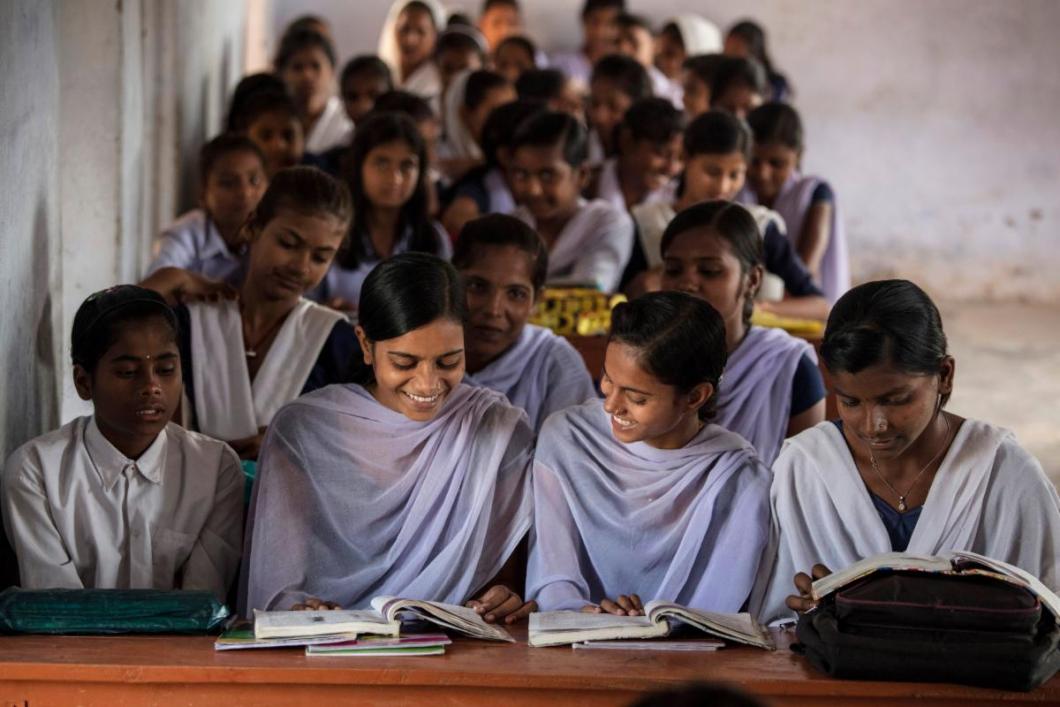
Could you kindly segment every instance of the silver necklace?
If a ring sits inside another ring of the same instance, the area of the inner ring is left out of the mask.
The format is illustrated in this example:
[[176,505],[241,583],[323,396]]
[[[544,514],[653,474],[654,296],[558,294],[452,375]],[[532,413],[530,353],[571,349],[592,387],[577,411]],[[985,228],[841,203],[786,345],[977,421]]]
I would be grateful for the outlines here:
[[878,477],[891,491],[899,499],[898,508],[898,512],[905,512],[907,509],[906,499],[916,486],[922,476],[934,463],[946,448],[950,430],[950,425],[947,418],[944,415],[944,421],[946,424],[946,431],[943,442],[940,448],[928,463],[918,473],[904,494],[899,493],[895,488],[882,474],[871,448],[869,450],[871,464],[873,470]]

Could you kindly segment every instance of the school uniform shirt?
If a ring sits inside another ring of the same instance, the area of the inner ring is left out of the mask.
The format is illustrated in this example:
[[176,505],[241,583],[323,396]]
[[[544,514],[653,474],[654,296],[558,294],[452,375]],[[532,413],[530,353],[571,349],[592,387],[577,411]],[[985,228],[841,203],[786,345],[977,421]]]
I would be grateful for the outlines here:
[[[906,551],[921,556],[959,550],[971,551],[1021,567],[1055,591],[1060,587],[1060,498],[1036,459],[1021,447],[1010,431],[971,419],[963,421],[933,480]],[[770,495],[773,520],[768,560],[762,565],[751,607],[761,619],[769,622],[794,616],[783,600],[794,591],[792,580],[797,572],[808,572],[818,562],[836,571],[864,558],[893,551],[892,541],[860,475],[842,432],[832,422],[824,422],[788,440],[773,466],[774,478]]]
[[361,385],[330,386],[292,402],[277,414],[264,442],[247,530],[247,599],[243,609],[284,609],[311,596],[329,600],[349,609],[367,608],[373,596],[386,595],[462,604],[496,575],[530,528],[532,509],[528,475],[534,436],[523,411],[513,407],[496,391],[461,384],[451,391],[434,419],[417,422],[381,404]]
[[481,370],[467,376],[469,384],[483,386],[502,393],[514,405],[526,411],[530,422],[535,431],[539,430],[545,419],[552,413],[597,397],[594,384],[581,356],[567,340],[545,328],[527,324],[513,345]]
[[[623,211],[628,211],[618,174],[618,158],[610,158],[603,163],[596,181],[596,198],[604,200],[617,209]],[[660,188],[648,193],[641,202],[634,206],[666,200],[672,197],[672,190],[667,184]]]
[[485,165],[476,168],[467,173],[452,189],[448,199],[450,203],[461,196],[473,200],[481,214],[497,213],[509,215],[515,211],[516,205],[512,194],[502,171],[499,167],[492,167]]
[[3,516],[7,535],[17,554],[22,588],[135,588],[208,590],[223,601],[239,564],[243,525],[242,495],[244,482],[238,457],[226,444],[169,423],[137,461],[128,459],[102,435],[93,416],[77,418],[61,428],[24,444],[7,460],[2,479]]
[[158,245],[157,254],[147,270],[148,276],[165,267],[175,267],[194,272],[208,278],[236,284],[243,278],[243,260],[240,255],[231,251],[213,222],[203,209],[195,209],[184,214],[164,230]]
[[683,111],[683,89],[680,83],[670,80],[664,73],[654,66],[646,67],[652,83],[654,97],[667,99],[678,109]]
[[332,95],[327,101],[324,111],[313,126],[306,138],[305,151],[311,153],[319,155],[333,148],[347,146],[351,141],[354,127],[352,122],[346,114],[342,100],[337,95]]
[[[550,249],[547,280],[590,284],[605,292],[616,291],[633,248],[634,230],[633,222],[629,214],[600,199],[589,201],[579,198],[576,212],[564,227]],[[523,207],[519,207],[514,214],[536,230],[536,223],[531,213]]]
[[592,74],[593,64],[581,49],[572,51],[559,52],[550,57],[549,64],[551,68],[561,70],[566,76],[577,84],[580,90],[587,92]]
[[542,610],[574,610],[623,594],[637,593],[643,601],[666,600],[708,611],[739,612],[747,600],[768,538],[770,473],[743,438],[709,423],[686,445],[674,450],[657,449],[642,442],[623,444],[614,438],[602,401],[596,400],[554,414],[545,423],[538,438],[533,471],[534,517],[527,581],[527,598],[536,599]]
[[[336,261],[332,264],[320,285],[306,296],[317,302],[326,302],[337,297],[351,303],[355,308],[358,304],[362,286],[368,275],[382,260],[372,249],[370,242],[365,243],[370,254],[364,258],[353,268],[345,268]],[[443,227],[439,223],[431,221],[436,235],[436,248],[434,254],[446,260],[452,257],[452,244]],[[397,255],[411,250],[412,232],[411,227],[406,229],[394,245],[392,255]]]
[[341,313],[302,299],[288,315],[276,334],[254,379],[250,380],[239,304],[234,301],[183,305],[175,309],[180,326],[179,344],[184,370],[185,394],[190,404],[195,429],[218,439],[235,440],[256,435],[260,427],[268,426],[280,407],[302,394],[330,384],[349,382],[352,363],[359,349],[353,328]]

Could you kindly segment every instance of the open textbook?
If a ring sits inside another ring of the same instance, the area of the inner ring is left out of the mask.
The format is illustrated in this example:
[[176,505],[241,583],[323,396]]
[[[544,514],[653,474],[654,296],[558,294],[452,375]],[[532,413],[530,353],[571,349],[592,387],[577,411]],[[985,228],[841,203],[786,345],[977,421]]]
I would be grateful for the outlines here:
[[1039,601],[1056,617],[1060,620],[1060,598],[1037,578],[1018,567],[968,551],[951,551],[938,556],[921,556],[902,553],[887,553],[864,559],[814,582],[812,586],[812,595],[815,600],[819,600],[837,590],[880,570],[911,571],[955,575],[974,575],[987,576],[1024,587],[1038,597]]
[[619,639],[643,639],[667,636],[671,630],[671,622],[687,625],[716,637],[771,650],[775,649],[774,642],[768,633],[748,613],[730,614],[699,611],[670,602],[656,600],[645,605],[645,616],[622,616],[566,611],[541,612],[530,614],[529,631],[529,645],[536,647],[570,644],[588,641]]

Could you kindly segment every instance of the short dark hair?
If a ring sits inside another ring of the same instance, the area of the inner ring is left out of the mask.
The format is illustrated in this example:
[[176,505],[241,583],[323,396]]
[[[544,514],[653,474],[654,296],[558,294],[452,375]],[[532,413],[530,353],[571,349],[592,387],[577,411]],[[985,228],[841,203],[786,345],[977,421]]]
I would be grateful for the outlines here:
[[531,69],[520,75],[515,84],[517,94],[520,99],[535,99],[547,102],[559,96],[569,79],[563,71],[551,68]]
[[753,146],[753,138],[750,130],[744,121],[726,111],[711,110],[695,118],[685,129],[684,142],[685,159],[702,154],[729,154],[737,152],[743,155],[749,165],[751,159]]
[[779,144],[799,152],[803,151],[804,143],[804,137],[802,121],[796,109],[786,103],[778,102],[768,102],[748,112],[747,122],[753,132],[755,144]]
[[519,46],[524,51],[528,54],[532,61],[536,62],[536,59],[538,51],[537,47],[532,40],[524,35],[509,35],[502,40],[494,50],[495,56],[505,46],[511,44]]
[[651,23],[643,16],[626,12],[622,12],[617,19],[617,24],[621,29],[636,28],[641,28],[653,33]]
[[619,342],[635,349],[641,367],[664,384],[673,386],[683,393],[687,393],[705,381],[713,386],[714,394],[697,412],[701,420],[710,420],[715,413],[718,387],[727,361],[726,332],[723,317],[706,301],[683,292],[666,291],[649,293],[629,302],[620,303],[613,309],[609,342]]
[[421,97],[403,90],[392,90],[379,96],[373,107],[372,113],[392,112],[405,114],[416,123],[437,118],[429,103]]
[[298,120],[298,112],[292,98],[285,92],[278,92],[269,90],[255,93],[247,97],[241,104],[237,112],[234,104],[230,119],[233,130],[238,133],[246,133],[255,122],[263,115],[270,113],[282,113],[291,120]]
[[600,10],[609,10],[613,9],[621,12],[625,11],[626,7],[625,0],[584,0],[580,17],[584,21],[590,13]]
[[319,49],[324,53],[332,68],[336,66],[337,61],[334,47],[332,43],[326,36],[312,29],[302,29],[289,32],[282,39],[274,61],[274,67],[278,72],[283,70],[294,54],[307,49]]
[[497,107],[489,114],[482,128],[481,149],[487,166],[495,167],[499,165],[498,150],[502,147],[508,147],[512,144],[515,134],[523,123],[531,117],[546,110],[546,106],[543,101],[518,99]]
[[621,129],[626,130],[634,141],[648,141],[655,145],[661,145],[667,143],[684,130],[684,113],[673,106],[672,102],[664,98],[650,97],[636,101],[627,111],[622,120]]
[[761,64],[755,59],[740,57],[725,56],[716,69],[713,82],[711,86],[711,99],[712,103],[716,102],[728,89],[734,86],[745,86],[750,88],[758,94],[765,95],[768,89],[767,77]]
[[518,0],[484,0],[480,14],[484,14],[495,6],[505,6],[513,8],[518,12],[520,12],[521,8]]
[[479,107],[487,98],[490,92],[510,85],[507,79],[494,71],[483,69],[470,72],[465,85],[463,104],[466,109],[471,110]]
[[516,132],[512,146],[513,152],[523,147],[545,148],[560,147],[565,161],[574,168],[582,166],[588,158],[588,146],[587,129],[580,121],[567,113],[552,111],[546,111],[535,115],[524,122]]
[[477,255],[477,248],[484,246],[515,246],[527,254],[531,262],[532,283],[535,290],[540,290],[545,284],[548,268],[548,249],[538,233],[523,221],[513,216],[496,213],[478,217],[466,223],[461,231],[455,247],[452,259],[452,264],[460,270],[473,264]]
[[230,99],[226,123],[226,132],[239,132],[243,130],[238,126],[246,110],[246,106],[253,96],[262,93],[286,94],[285,84],[274,73],[262,72],[243,77],[236,86]]
[[453,24],[450,20],[450,25],[439,36],[435,46],[434,55],[439,56],[443,51],[453,50],[471,52],[475,53],[484,64],[487,52],[484,38],[479,31],[469,24]]
[[340,87],[353,76],[364,74],[372,76],[381,80],[386,84],[388,91],[393,89],[393,80],[391,71],[388,65],[376,55],[367,54],[357,56],[348,61],[343,68],[340,79]]
[[600,80],[608,80],[614,82],[620,92],[630,97],[634,101],[652,96],[652,83],[646,69],[637,61],[631,57],[621,54],[610,54],[600,59],[593,67],[590,83]]
[[218,160],[227,155],[235,153],[248,153],[256,157],[261,163],[264,169],[265,158],[259,146],[244,135],[224,133],[215,137],[202,146],[199,155],[199,171],[200,183],[204,188]]
[[767,48],[767,40],[765,30],[757,23],[751,20],[743,20],[730,27],[728,35],[741,38],[747,45],[751,56],[761,63],[768,76],[772,76],[776,73]]
[[353,209],[351,197],[346,185],[317,168],[306,166],[294,166],[277,171],[270,180],[269,185],[254,211],[249,224],[254,230],[263,230],[280,209],[288,209],[304,214],[331,216],[346,226],[352,220]]
[[710,53],[691,56],[685,59],[681,67],[692,74],[705,85],[708,90],[712,88],[718,69],[725,59],[724,55],[717,53]]
[[91,294],[79,307],[74,318],[71,337],[71,356],[73,364],[80,366],[93,376],[99,362],[127,326],[157,317],[163,320],[176,341],[179,328],[175,314],[159,293],[133,285],[119,285]]
[[[441,318],[449,319],[462,324],[466,318],[466,301],[461,280],[454,266],[437,256],[420,252],[406,252],[384,260],[374,267],[365,280],[361,291],[358,322],[369,341],[378,342],[396,338]],[[364,364],[361,357],[356,358],[353,376],[356,383],[367,384],[375,380],[372,368]]]
[[[938,374],[943,361],[948,355],[948,345],[938,308],[924,290],[908,280],[892,279],[866,283],[853,288],[843,295],[831,309],[821,347],[822,360],[829,371],[856,374],[865,369],[884,362],[889,363],[901,372],[918,375]],[[949,394],[943,396],[942,404],[948,402]]]

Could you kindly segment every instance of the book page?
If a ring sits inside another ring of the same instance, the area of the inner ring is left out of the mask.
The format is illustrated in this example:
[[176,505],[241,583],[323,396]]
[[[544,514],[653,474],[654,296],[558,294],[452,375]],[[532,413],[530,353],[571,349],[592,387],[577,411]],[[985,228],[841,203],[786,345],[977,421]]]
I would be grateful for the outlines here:
[[812,595],[814,599],[819,600],[838,589],[882,569],[908,571],[944,572],[954,570],[949,557],[931,557],[912,555],[901,553],[887,553],[864,559],[814,582],[812,586]]
[[621,616],[604,613],[597,614],[574,611],[552,611],[548,612],[537,612],[530,615],[532,630],[545,631],[573,631],[596,630],[614,628],[623,628],[631,626],[648,627],[653,626],[653,622],[648,616]]
[[652,619],[670,618],[692,626],[702,631],[747,644],[770,649],[774,649],[774,642],[768,632],[748,613],[729,613],[709,612],[685,607],[671,602],[651,601],[645,608]]
[[967,561],[977,563],[1001,573],[1017,578],[1026,584],[1030,591],[1036,595],[1044,606],[1052,613],[1054,617],[1060,620],[1060,598],[1036,577],[1022,569],[1001,561],[996,560],[968,551],[956,551],[951,554],[959,567]]
[[458,605],[420,600],[403,599],[387,596],[373,597],[372,606],[386,617],[393,619],[399,612],[407,610],[428,621],[460,632],[476,638],[509,642],[514,642],[514,638],[502,627],[486,623],[474,609]]

